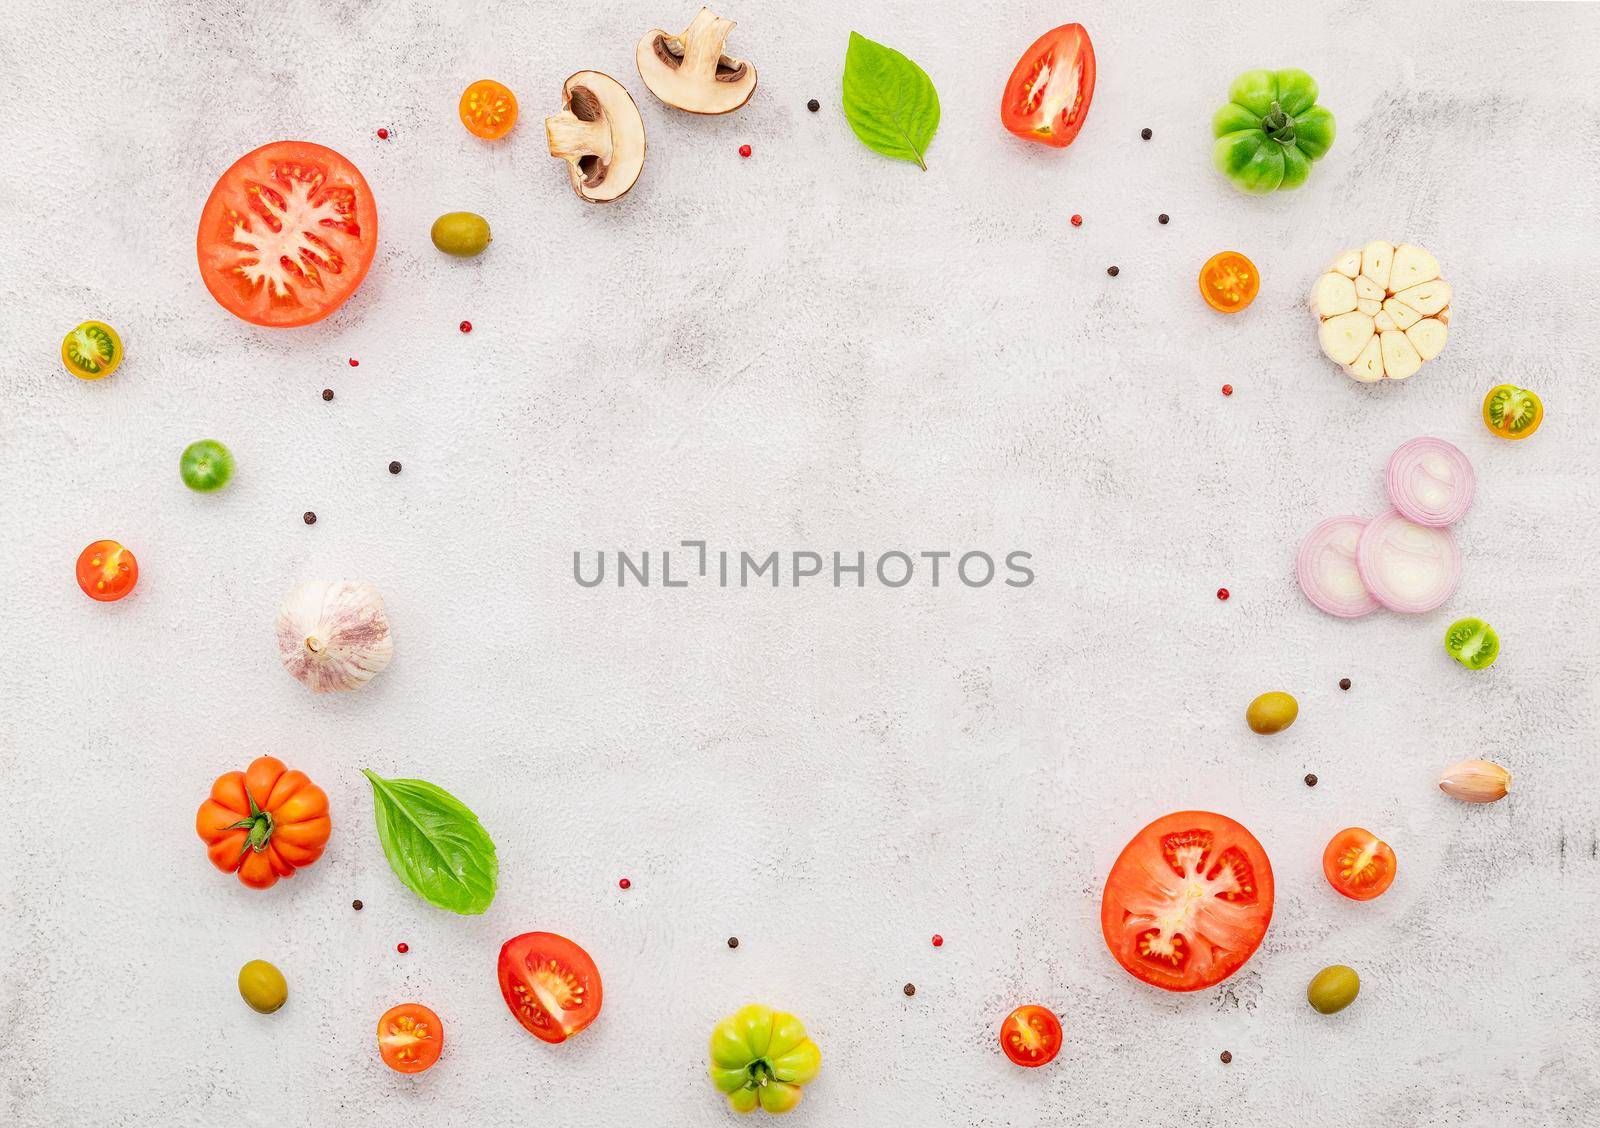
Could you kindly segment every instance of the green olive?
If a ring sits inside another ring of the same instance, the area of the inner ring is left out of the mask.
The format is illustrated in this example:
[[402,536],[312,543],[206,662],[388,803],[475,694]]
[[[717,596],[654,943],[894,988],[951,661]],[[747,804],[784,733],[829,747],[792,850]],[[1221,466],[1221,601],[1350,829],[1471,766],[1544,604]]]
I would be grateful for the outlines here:
[[492,240],[489,224],[483,217],[471,212],[451,212],[440,216],[432,225],[431,236],[434,245],[442,252],[461,257],[469,257],[479,255]]
[[261,960],[251,960],[240,969],[238,980],[240,994],[251,1008],[263,1014],[273,1013],[284,1005],[287,998],[287,983],[282,973],[271,963]]
[[1284,692],[1274,691],[1262,694],[1253,700],[1247,709],[1246,720],[1252,730],[1259,734],[1271,734],[1279,732],[1291,726],[1298,716],[1298,704],[1294,697]]
[[1309,983],[1307,990],[1307,1000],[1313,1008],[1323,1014],[1333,1014],[1343,1009],[1355,1000],[1359,991],[1359,978],[1354,969],[1344,965],[1331,965],[1318,972]]

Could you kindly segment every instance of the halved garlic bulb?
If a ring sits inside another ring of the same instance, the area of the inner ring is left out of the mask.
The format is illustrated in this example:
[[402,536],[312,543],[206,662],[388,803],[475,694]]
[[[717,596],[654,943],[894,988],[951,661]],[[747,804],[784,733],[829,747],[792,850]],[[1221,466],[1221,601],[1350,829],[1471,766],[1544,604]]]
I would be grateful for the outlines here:
[[277,615],[277,634],[280,657],[285,669],[316,693],[353,690],[360,687],[388,665],[393,655],[393,643],[381,595],[370,585],[346,581],[310,581],[295,589],[284,601]]

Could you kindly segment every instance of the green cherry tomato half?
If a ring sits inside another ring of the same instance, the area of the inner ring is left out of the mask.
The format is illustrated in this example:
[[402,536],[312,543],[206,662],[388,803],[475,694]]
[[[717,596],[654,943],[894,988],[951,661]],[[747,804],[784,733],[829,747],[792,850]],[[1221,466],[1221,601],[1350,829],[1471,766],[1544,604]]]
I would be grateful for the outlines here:
[[460,257],[476,256],[486,249],[492,239],[489,224],[483,217],[471,212],[451,212],[440,216],[432,225],[431,238],[436,248],[445,253]]
[[1476,670],[1486,668],[1494,663],[1498,656],[1500,646],[1497,634],[1492,627],[1480,619],[1473,617],[1456,620],[1448,629],[1444,639],[1445,647],[1450,656],[1466,668]]
[[1247,71],[1237,77],[1229,88],[1229,101],[1213,116],[1213,165],[1243,191],[1260,195],[1295,188],[1307,180],[1313,162],[1325,156],[1335,139],[1334,115],[1316,103],[1319,88],[1309,73],[1296,69]]
[[83,380],[99,380],[113,373],[123,360],[123,347],[120,337],[112,327],[100,321],[85,321],[65,335],[61,349],[62,362],[70,373]]
[[215,440],[206,439],[193,442],[183,450],[180,460],[180,475],[185,485],[198,492],[213,492],[226,486],[232,478],[235,465],[233,456],[226,446]]
[[1493,387],[1483,400],[1482,413],[1485,424],[1492,433],[1501,438],[1519,440],[1532,435],[1542,422],[1544,412],[1541,399],[1536,393],[1508,384]]
[[710,1078],[736,1112],[746,1113],[761,1109],[769,1113],[786,1113],[800,1103],[802,1087],[816,1077],[821,1067],[821,1051],[807,1035],[802,1023],[794,1016],[757,1004],[747,1005],[715,1027],[710,1038]]
[[287,984],[282,972],[269,962],[262,960],[251,960],[241,968],[238,977],[238,985],[241,996],[251,1008],[262,1014],[270,1014],[281,1008],[286,1001],[288,992]]

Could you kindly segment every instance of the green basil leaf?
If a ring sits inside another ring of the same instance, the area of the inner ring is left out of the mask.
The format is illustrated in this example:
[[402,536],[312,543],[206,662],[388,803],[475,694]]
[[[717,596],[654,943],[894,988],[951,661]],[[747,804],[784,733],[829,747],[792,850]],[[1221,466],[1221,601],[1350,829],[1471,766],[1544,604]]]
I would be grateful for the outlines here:
[[900,160],[913,161],[926,171],[924,156],[940,122],[940,106],[936,89],[926,73],[914,62],[899,52],[851,31],[843,76],[843,108],[849,124],[860,141],[875,152]]
[[496,892],[498,866],[494,843],[473,812],[452,795],[433,784],[415,779],[385,779],[363,768],[373,788],[375,818],[379,839],[390,866],[401,881],[421,898],[442,909],[466,915],[483,914]]

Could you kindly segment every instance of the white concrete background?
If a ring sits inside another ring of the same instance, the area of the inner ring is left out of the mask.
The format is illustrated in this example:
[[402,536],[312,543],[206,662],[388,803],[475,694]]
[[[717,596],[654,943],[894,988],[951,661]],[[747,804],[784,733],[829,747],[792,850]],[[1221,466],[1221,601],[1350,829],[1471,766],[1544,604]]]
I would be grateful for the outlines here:
[[[0,677],[0,1107],[11,1125],[433,1124],[719,1125],[732,1119],[702,1073],[710,1025],[744,1001],[763,1000],[803,1015],[826,1060],[793,1123],[812,1125],[1554,1125],[1600,1118],[1596,799],[1596,325],[1600,6],[1481,5],[1401,15],[1373,2],[1298,11],[1115,4],[731,3],[736,48],[761,68],[754,102],[729,119],[692,120],[652,101],[630,63],[645,28],[686,23],[691,3],[50,3],[14,12],[0,49],[3,380],[0,463],[7,555]],[[240,153],[283,136],[330,144],[362,167],[381,204],[381,252],[359,296],[320,326],[264,332],[225,315],[199,282],[192,233],[212,181]],[[1224,810],[1260,836],[1278,875],[1277,915],[1260,953],[1224,987],[1183,998],[1141,986],[1106,955],[1096,916],[1107,867],[1147,820],[1186,806]],[[1479,470],[1459,593],[1436,614],[1337,622],[1306,605],[1291,576],[1298,537],[1324,515],[1379,510],[1386,455],[1418,433],[1455,440]],[[1030,589],[581,591],[569,577],[573,549],[659,548],[698,535],[726,548],[1031,550],[1040,578]],[[1319,356],[1303,295],[1333,252],[1375,237],[1416,240],[1437,253],[1458,293],[1448,351],[1406,385],[1359,387]],[[337,826],[324,860],[264,894],[211,870],[191,820],[213,777],[270,751],[328,789]],[[435,780],[476,808],[500,847],[500,895],[481,919],[436,912],[396,883],[378,849],[362,767]],[[1209,169],[1207,122],[1234,72],[1255,65],[1307,67],[1340,121],[1339,143],[1299,193],[1246,199]],[[387,595],[398,657],[365,692],[318,700],[278,669],[271,620],[295,582],[367,577]],[[607,69],[639,97],[651,143],[642,183],[614,208],[579,203],[539,128],[571,70]],[[839,73],[850,28],[904,49],[934,76],[945,113],[925,174],[860,148],[839,111]],[[566,933],[596,956],[607,988],[600,1021],[561,1048],[524,1035],[501,1002],[492,969],[501,940],[530,928]],[[1035,35],[1070,18],[1091,28],[1101,73],[1086,131],[1066,153],[1016,142],[995,121],[1000,84]],[[1319,874],[1322,844],[1352,823],[1382,833],[1402,862],[1393,891],[1369,905],[1339,899]],[[402,999],[426,1000],[448,1024],[446,1058],[424,1077],[395,1076],[375,1056],[375,1018]],[[998,1054],[997,1021],[1025,1001],[1047,1002],[1068,1021],[1069,1045],[1051,1068],[1023,1073]],[[1231,246],[1258,262],[1266,286],[1245,315],[1215,316],[1194,293],[1199,263]],[[77,592],[72,559],[102,535],[133,547],[142,573],[133,597],[103,607]],[[103,384],[69,379],[55,355],[63,332],[88,316],[119,327],[130,359]],[[477,143],[455,119],[459,90],[486,75],[515,87],[524,119],[505,144]],[[1484,390],[1509,380],[1543,393],[1549,421],[1527,444],[1494,441],[1477,419]],[[1450,802],[1433,785],[1441,766],[1480,753],[1516,772],[1514,796],[1485,810]],[[175,469],[183,445],[213,435],[237,452],[237,482],[214,497],[185,491]],[[1505,656],[1486,674],[1456,668],[1439,646],[1445,625],[1467,612],[1495,623]],[[464,207],[490,217],[496,241],[479,261],[447,261],[426,237],[436,214]],[[254,956],[278,963],[292,986],[283,1012],[256,1017],[236,997],[236,968]],[[1332,961],[1360,969],[1361,999],[1334,1019],[1304,1005],[1305,981]],[[1246,731],[1243,706],[1268,687],[1299,696],[1300,722],[1271,741]]]

